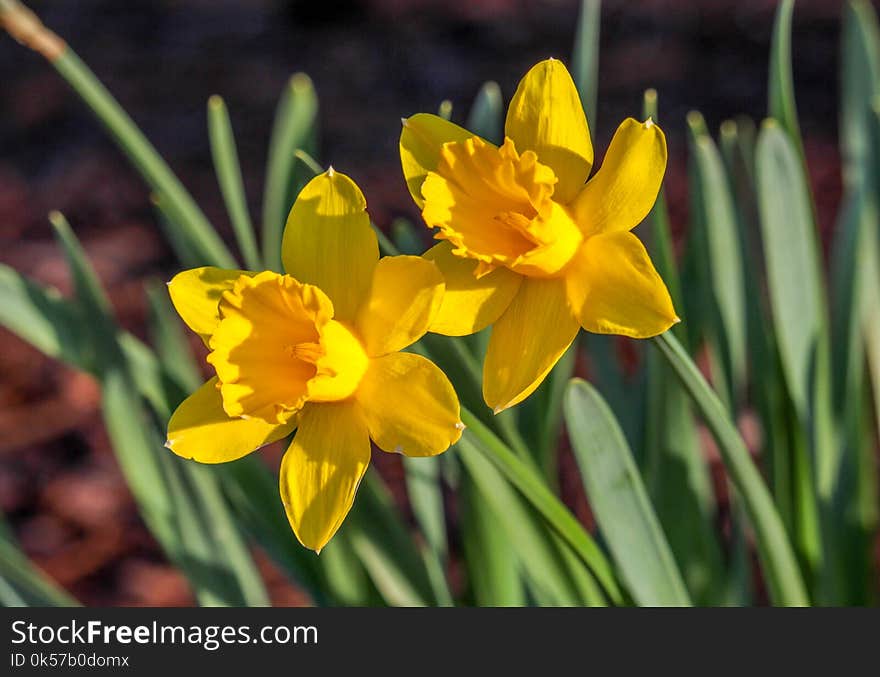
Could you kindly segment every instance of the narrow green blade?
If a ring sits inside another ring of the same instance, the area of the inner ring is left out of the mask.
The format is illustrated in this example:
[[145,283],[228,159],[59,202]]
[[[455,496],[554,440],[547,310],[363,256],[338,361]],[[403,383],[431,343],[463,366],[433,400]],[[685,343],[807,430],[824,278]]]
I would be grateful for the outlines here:
[[501,144],[503,140],[504,112],[501,90],[497,83],[491,81],[483,84],[476,97],[467,120],[466,128],[472,132],[497,145]]
[[[604,605],[604,599],[599,591],[585,598],[579,590],[563,554],[562,548],[557,547],[552,538],[552,533],[538,514],[483,453],[478,448],[478,442],[467,435],[456,446],[456,450],[481,499],[486,502],[480,509],[488,508],[497,521],[493,528],[502,530],[506,540],[512,546],[516,561],[520,563],[530,586],[538,591],[541,603],[557,606]],[[576,562],[575,566],[582,569],[592,578],[582,562]]]
[[78,606],[77,601],[33,565],[19,548],[11,532],[0,516],[0,607],[69,607]]
[[218,180],[234,232],[246,267],[250,270],[260,270],[262,267],[257,247],[253,225],[248,210],[240,164],[231,123],[226,106],[222,98],[215,95],[209,99],[207,109],[208,127],[212,156]]
[[173,211],[179,218],[177,224],[204,262],[227,268],[235,268],[235,261],[222,240],[196,203],[149,141],[89,68],[68,46],[52,64],[104,125],[120,148],[126,155],[155,193],[173,205]]
[[774,604],[788,606],[808,606],[809,601],[798,564],[787,534],[767,488],[735,426],[731,421],[725,408],[673,334],[668,332],[655,338],[653,342],[687,391],[716,440],[724,463],[741,500],[755,533],[756,543],[770,597]]
[[588,567],[606,595],[615,604],[621,603],[623,598],[612,568],[599,547],[566,507],[553,494],[536,471],[506,446],[472,414],[462,407],[462,419],[467,427],[462,438],[466,441],[464,448],[459,442],[460,454],[471,456],[479,454],[491,462],[518,491],[522,494],[541,516]]
[[782,0],[777,8],[771,45],[769,73],[768,116],[777,120],[789,135],[799,156],[803,159],[803,149],[797,113],[794,90],[791,56],[792,52],[791,33],[794,0]]
[[280,99],[270,140],[263,201],[262,240],[262,259],[265,266],[276,271],[281,272],[281,243],[284,225],[293,200],[300,187],[294,179],[295,150],[301,149],[313,155],[317,132],[318,99],[311,81],[306,74],[298,73],[291,78]]
[[596,128],[596,112],[598,81],[599,46],[601,6],[600,0],[582,0],[578,20],[572,59],[572,76],[577,87],[590,129],[595,136]]
[[596,519],[621,576],[635,601],[643,606],[691,606],[690,598],[620,427],[608,406],[595,389],[583,380],[573,379],[567,389],[564,406],[566,423],[585,489]]
[[502,521],[492,510],[488,501],[481,493],[469,475],[464,475],[459,492],[461,517],[459,525],[465,562],[474,603],[482,607],[495,607],[502,606],[519,607],[525,604],[525,592],[520,574],[520,565],[517,558],[517,549],[499,526]]
[[700,221],[704,230],[706,248],[703,257],[717,315],[714,342],[726,372],[725,379],[731,389],[730,402],[735,403],[743,397],[746,377],[746,339],[747,333],[744,291],[744,274],[740,251],[737,219],[729,183],[721,156],[710,135],[698,130],[705,125],[692,126],[691,144],[695,173],[701,197],[700,204],[703,211]]

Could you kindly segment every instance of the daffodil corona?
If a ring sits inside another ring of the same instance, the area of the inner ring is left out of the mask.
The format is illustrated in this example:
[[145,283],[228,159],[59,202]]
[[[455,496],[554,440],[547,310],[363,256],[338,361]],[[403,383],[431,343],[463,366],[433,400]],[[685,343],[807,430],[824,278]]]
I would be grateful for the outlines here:
[[599,171],[587,182],[593,163],[593,150],[586,118],[574,83],[561,61],[550,59],[535,65],[521,81],[507,112],[504,143],[499,147],[436,115],[418,114],[404,120],[400,143],[401,163],[408,187],[428,227],[437,228],[436,239],[444,240],[424,255],[438,265],[446,280],[446,293],[430,331],[456,336],[470,334],[493,324],[484,365],[483,390],[485,402],[497,412],[521,402],[536,389],[582,328],[589,331],[645,338],[664,332],[678,320],[668,292],[640,241],[629,231],[647,215],[657,198],[667,161],[665,137],[657,124],[627,119],[618,127]]
[[413,256],[379,257],[376,237],[371,228],[363,194],[349,178],[332,170],[313,179],[302,191],[290,213],[283,238],[282,257],[287,274],[201,268],[180,272],[169,284],[171,298],[180,316],[211,350],[207,358],[217,374],[180,405],[169,422],[167,446],[178,455],[206,463],[230,462],[297,430],[280,466],[280,491],[291,527],[302,544],[319,552],[338,529],[352,505],[357,488],[370,462],[371,438],[381,450],[413,456],[430,456],[443,452],[461,436],[459,401],[448,379],[432,362],[415,354],[398,352],[417,341],[436,319],[446,286],[435,263]]

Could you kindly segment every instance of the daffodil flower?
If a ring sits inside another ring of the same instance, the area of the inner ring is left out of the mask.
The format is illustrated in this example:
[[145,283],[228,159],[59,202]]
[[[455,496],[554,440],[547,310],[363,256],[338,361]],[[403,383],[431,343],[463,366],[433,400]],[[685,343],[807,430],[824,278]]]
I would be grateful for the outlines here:
[[600,168],[588,182],[594,156],[587,122],[575,85],[562,62],[552,59],[538,63],[522,79],[507,111],[504,142],[499,148],[451,122],[430,114],[418,114],[404,120],[400,143],[401,162],[407,185],[428,226],[439,229],[434,237],[443,241],[424,254],[445,274],[447,290],[431,331],[453,336],[467,335],[493,325],[484,364],[483,391],[485,402],[498,413],[530,396],[574,339],[580,327],[592,332],[646,338],[664,332],[678,320],[668,292],[640,241],[629,231],[644,219],[654,204],[665,171],[667,156],[665,137],[657,124],[627,119],[617,129]]
[[181,404],[169,421],[167,446],[178,455],[205,463],[230,462],[297,430],[280,466],[280,491],[291,527],[302,544],[319,552],[343,522],[371,458],[371,438],[381,450],[413,456],[430,456],[443,452],[461,436],[460,405],[450,382],[439,368],[420,355],[399,352],[422,337],[438,314],[446,284],[435,263],[416,256],[380,257],[361,191],[352,180],[332,169],[312,180],[302,191],[290,212],[283,238],[282,257],[287,275],[205,267],[179,273],[169,284],[172,301],[184,322],[203,339],[210,351],[207,359],[217,374]]

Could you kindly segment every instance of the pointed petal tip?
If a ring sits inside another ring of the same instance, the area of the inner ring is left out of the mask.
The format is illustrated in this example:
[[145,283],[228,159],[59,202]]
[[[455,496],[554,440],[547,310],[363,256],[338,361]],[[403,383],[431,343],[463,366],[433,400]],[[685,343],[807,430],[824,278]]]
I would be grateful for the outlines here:
[[164,444],[164,447],[168,449],[173,451],[173,446],[174,442],[171,438],[167,438]]
[[408,118],[404,117],[401,117],[400,120],[403,127],[407,127],[408,125]]
[[335,176],[336,172],[332,165],[329,165],[326,173],[329,178],[333,178]]
[[464,431],[467,427],[463,422],[459,421],[454,425],[455,429],[460,431]]
[[497,415],[502,412],[508,407],[504,406],[499,406],[501,405],[494,407],[493,412],[494,415]]
[[645,129],[649,129],[655,125],[655,122],[654,122],[652,117],[650,116],[645,120],[644,125]]

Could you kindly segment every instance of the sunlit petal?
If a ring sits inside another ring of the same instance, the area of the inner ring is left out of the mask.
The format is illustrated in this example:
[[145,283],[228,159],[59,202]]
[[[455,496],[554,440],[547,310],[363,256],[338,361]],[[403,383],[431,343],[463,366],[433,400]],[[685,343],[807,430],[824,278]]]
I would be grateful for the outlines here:
[[565,204],[575,197],[588,177],[593,161],[593,152],[588,125],[578,93],[570,74],[560,60],[548,59],[535,65],[522,79],[509,106],[505,126],[505,134],[513,139],[519,152],[531,150],[536,153],[540,162],[550,166],[559,179],[553,199]]
[[416,354],[394,353],[371,361],[371,365],[358,390],[357,398],[363,409],[371,437],[382,450],[412,456],[432,456],[444,451],[459,439],[464,426],[461,422],[459,402],[453,387],[443,372],[429,360]]
[[280,491],[289,522],[298,539],[306,547],[319,552],[336,532],[351,508],[357,489],[370,461],[370,446],[368,430],[356,402],[348,401],[331,404],[310,404],[299,414],[299,426],[293,441],[283,457],[280,473]]
[[311,180],[300,193],[288,217],[282,244],[282,259],[286,272],[301,282],[318,286],[333,302],[336,320],[353,321],[359,307],[369,288],[373,270],[378,259],[378,244],[366,211],[366,201],[358,186],[348,177],[331,169]]
[[517,294],[506,311],[493,326],[483,369],[483,392],[485,401],[496,413],[520,402],[531,394],[540,384],[571,343],[577,333],[579,326],[567,303],[563,279],[524,278]]
[[219,463],[236,460],[267,444],[289,435],[294,426],[292,422],[279,425],[256,419],[230,418],[224,411],[216,377],[208,381],[180,404],[169,421],[166,446],[179,456],[205,463]]

